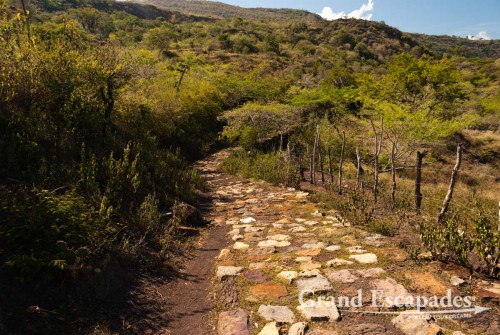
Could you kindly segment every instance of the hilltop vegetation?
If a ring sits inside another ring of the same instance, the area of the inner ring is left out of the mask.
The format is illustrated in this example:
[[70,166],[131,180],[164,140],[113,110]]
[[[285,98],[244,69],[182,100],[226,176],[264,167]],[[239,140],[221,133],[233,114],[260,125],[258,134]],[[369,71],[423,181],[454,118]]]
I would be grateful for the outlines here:
[[[43,289],[70,285],[96,277],[94,269],[105,272],[117,263],[148,270],[169,261],[178,236],[177,226],[185,223],[186,203],[197,204],[197,192],[205,187],[198,173],[190,168],[190,163],[221,145],[241,143],[265,164],[275,164],[266,151],[282,136],[305,149],[319,124],[328,134],[336,155],[340,149],[337,130],[347,127],[351,133],[364,134],[370,131],[369,121],[393,115],[392,129],[418,123],[399,142],[405,155],[422,146],[432,150],[436,161],[439,155],[453,153],[453,138],[472,135],[471,131],[498,130],[500,103],[498,41],[492,41],[490,50],[482,53],[484,42],[470,42],[474,55],[494,58],[467,58],[468,53],[451,47],[440,49],[382,23],[355,20],[319,21],[316,16],[298,11],[242,10],[236,14],[203,16],[204,12],[183,13],[147,5],[98,0],[32,0],[24,11],[19,1],[0,0],[0,241],[1,285],[19,286],[20,296],[12,289],[0,307],[0,327],[23,334],[40,325],[24,323],[22,314],[31,294],[47,297],[47,306],[61,306],[61,301],[71,304],[64,294],[43,294]],[[498,146],[495,137],[481,135],[470,137],[474,161],[490,175],[498,168]],[[280,172],[283,183],[294,183],[297,179]],[[67,333],[88,325],[65,325]],[[428,129],[435,130],[432,137],[423,136]],[[6,315],[6,303],[16,306]],[[371,160],[371,152],[364,150],[365,160]],[[388,156],[380,160],[387,165]],[[354,144],[348,143],[351,154]]]

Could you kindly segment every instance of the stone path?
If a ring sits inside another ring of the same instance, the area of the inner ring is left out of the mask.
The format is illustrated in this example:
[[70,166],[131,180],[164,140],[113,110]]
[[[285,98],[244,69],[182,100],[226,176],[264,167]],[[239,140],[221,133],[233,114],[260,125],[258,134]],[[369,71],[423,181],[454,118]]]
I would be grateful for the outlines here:
[[[345,221],[334,211],[323,212],[308,199],[309,194],[295,189],[274,187],[262,182],[230,177],[219,171],[217,164],[227,153],[223,152],[199,166],[209,178],[214,198],[214,208],[210,218],[215,225],[227,228],[229,244],[217,256],[214,272],[218,309],[217,333],[221,335],[270,334],[310,335],[361,334],[425,335],[436,334],[498,334],[498,309],[480,314],[472,318],[485,326],[481,329],[462,321],[435,322],[429,315],[422,312],[419,319],[410,314],[367,314],[358,312],[390,312],[399,309],[394,297],[410,298],[417,295],[445,297],[448,289],[457,294],[462,281],[467,279],[459,270],[441,271],[429,265],[413,266],[403,249],[398,248],[396,239],[366,232]],[[373,294],[371,290],[378,290],[377,301],[381,307],[373,307]],[[333,299],[320,301],[318,297]]]

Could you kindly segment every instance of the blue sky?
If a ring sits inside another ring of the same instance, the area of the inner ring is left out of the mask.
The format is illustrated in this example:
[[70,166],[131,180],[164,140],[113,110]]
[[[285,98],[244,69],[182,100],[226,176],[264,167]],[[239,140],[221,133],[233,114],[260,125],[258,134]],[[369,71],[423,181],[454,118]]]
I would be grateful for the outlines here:
[[344,16],[359,17],[379,21],[383,21],[404,31],[440,35],[474,36],[478,38],[487,38],[500,39],[500,0],[309,0],[303,1],[289,0],[218,0],[222,2],[243,7],[295,8],[321,14],[326,17],[333,18]]

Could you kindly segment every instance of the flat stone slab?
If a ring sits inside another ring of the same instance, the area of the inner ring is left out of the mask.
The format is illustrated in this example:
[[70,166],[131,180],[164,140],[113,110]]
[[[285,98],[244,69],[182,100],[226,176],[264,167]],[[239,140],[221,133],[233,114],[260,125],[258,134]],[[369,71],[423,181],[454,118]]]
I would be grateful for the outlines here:
[[277,300],[280,298],[288,295],[286,288],[282,285],[278,284],[266,283],[258,284],[250,287],[250,295],[256,298],[263,300]]
[[357,245],[359,246],[355,246],[349,247],[347,248],[350,253],[358,253],[363,254],[361,253],[366,253],[366,250],[362,248],[364,247]]
[[246,280],[252,283],[263,283],[269,281],[269,278],[262,270],[258,269],[251,269],[244,272],[243,275]]
[[239,273],[243,271],[243,268],[241,267],[227,266],[218,266],[217,269],[217,277],[220,279],[222,279],[229,276],[235,276],[239,274]]
[[312,221],[305,221],[302,223],[306,225],[313,226],[319,224],[319,222],[318,221],[314,221],[310,220]]
[[273,321],[289,323],[293,323],[295,318],[294,314],[290,308],[286,306],[261,305],[258,310],[258,314],[267,321]]
[[230,238],[234,241],[236,241],[241,240],[245,237],[242,235],[234,235]]
[[296,255],[301,256],[316,256],[320,254],[321,253],[321,249],[303,249],[296,252],[295,253]]
[[262,248],[275,247],[285,247],[290,245],[290,242],[286,241],[268,240],[264,241],[262,241],[258,243],[258,247]]
[[299,267],[299,268],[301,271],[305,271],[317,269],[321,268],[321,264],[320,263],[310,262],[302,262]]
[[310,262],[312,261],[312,257],[308,256],[299,256],[301,257],[297,257],[296,256],[295,261],[300,263],[301,262]]
[[328,251],[332,252],[337,251],[341,249],[341,246],[337,245],[331,245],[327,247],[326,246],[325,250]]
[[285,241],[289,241],[291,238],[291,236],[283,234],[276,234],[278,235],[267,236],[267,240]]
[[323,249],[325,248],[325,244],[321,242],[317,243],[307,243],[302,245],[301,248],[304,249]]
[[348,265],[354,264],[354,262],[338,258],[336,258],[327,262],[326,264],[328,267],[332,267]]
[[370,264],[377,263],[377,257],[375,254],[371,253],[367,253],[365,254],[351,255],[349,258],[349,259],[353,259],[358,262],[362,264]]
[[247,311],[240,309],[237,310],[227,311],[219,313],[218,324],[218,335],[249,335],[251,334],[248,328],[248,322],[249,314]]
[[330,270],[325,273],[328,279],[335,282],[348,283],[352,283],[359,279],[360,278],[356,273],[355,271],[351,270],[343,269],[345,270],[338,270],[334,271]]
[[362,324],[354,325],[350,327],[349,332],[350,335],[386,335],[386,330],[385,326],[379,324],[369,323],[364,323]]
[[313,293],[320,292],[324,292],[333,290],[333,288],[329,282],[326,278],[321,276],[322,277],[317,277],[297,280],[297,285],[299,293],[302,292]]
[[300,276],[298,277],[307,278],[317,277],[321,276],[321,274],[320,270],[316,269],[312,269],[314,270],[308,270],[300,271],[298,275]]
[[431,316],[423,312],[415,315],[415,312],[402,312],[401,314],[391,320],[394,326],[400,330],[406,335],[436,335],[441,334],[441,328],[435,323],[431,321]]
[[278,278],[287,281],[290,285],[297,277],[298,279],[298,272],[296,271],[281,271],[277,276]]
[[272,322],[265,325],[263,329],[257,334],[259,335],[280,335],[280,328],[278,328],[276,322]]
[[289,328],[288,335],[305,335],[305,332],[308,326],[307,323],[303,322],[299,322],[294,324]]
[[257,221],[252,217],[247,217],[239,220],[241,221],[239,222],[246,224],[252,223]]
[[294,233],[303,232],[307,230],[308,229],[302,226],[295,226],[297,227],[293,227],[288,230],[290,232]]
[[[392,278],[387,278],[385,279],[377,279],[372,281],[371,285],[374,289],[379,291],[377,295],[380,301],[377,302],[377,303],[387,307],[401,306],[405,305],[405,300],[407,303],[414,300],[404,286],[398,283]],[[401,303],[395,304],[394,299],[397,297]]]
[[306,319],[312,321],[336,321],[340,319],[340,315],[336,306],[331,302],[321,301],[317,301],[312,304],[304,304],[297,307],[297,308]]

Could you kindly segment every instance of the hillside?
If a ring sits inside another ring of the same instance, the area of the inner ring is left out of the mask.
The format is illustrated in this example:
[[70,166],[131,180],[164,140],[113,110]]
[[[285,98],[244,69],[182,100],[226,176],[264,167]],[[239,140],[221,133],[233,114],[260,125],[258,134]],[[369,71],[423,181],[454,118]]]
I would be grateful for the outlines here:
[[[347,29],[355,38],[363,34],[363,42],[369,45],[376,43],[380,45],[386,42],[390,43],[393,38],[400,39],[404,37],[403,43],[409,43],[412,47],[419,46],[435,54],[441,54],[445,53],[467,57],[494,58],[500,57],[500,40],[484,41],[474,41],[463,38],[447,36],[436,36],[420,34],[403,33],[382,23],[362,20],[334,20],[333,27]],[[167,0],[135,0],[135,2],[148,3],[167,9],[178,11],[182,13],[221,18],[231,18],[238,17],[255,20],[317,23],[323,20],[319,15],[300,10],[260,8],[243,8],[213,1]],[[388,39],[381,40],[376,37],[385,29]]]
[[178,11],[184,13],[221,18],[229,18],[240,17],[246,19],[273,21],[280,21],[293,22],[297,21],[312,22],[318,22],[322,20],[320,16],[303,10],[287,9],[252,8],[251,9],[234,6],[215,1],[197,1],[175,0],[133,0],[136,2],[153,4],[159,7]]

